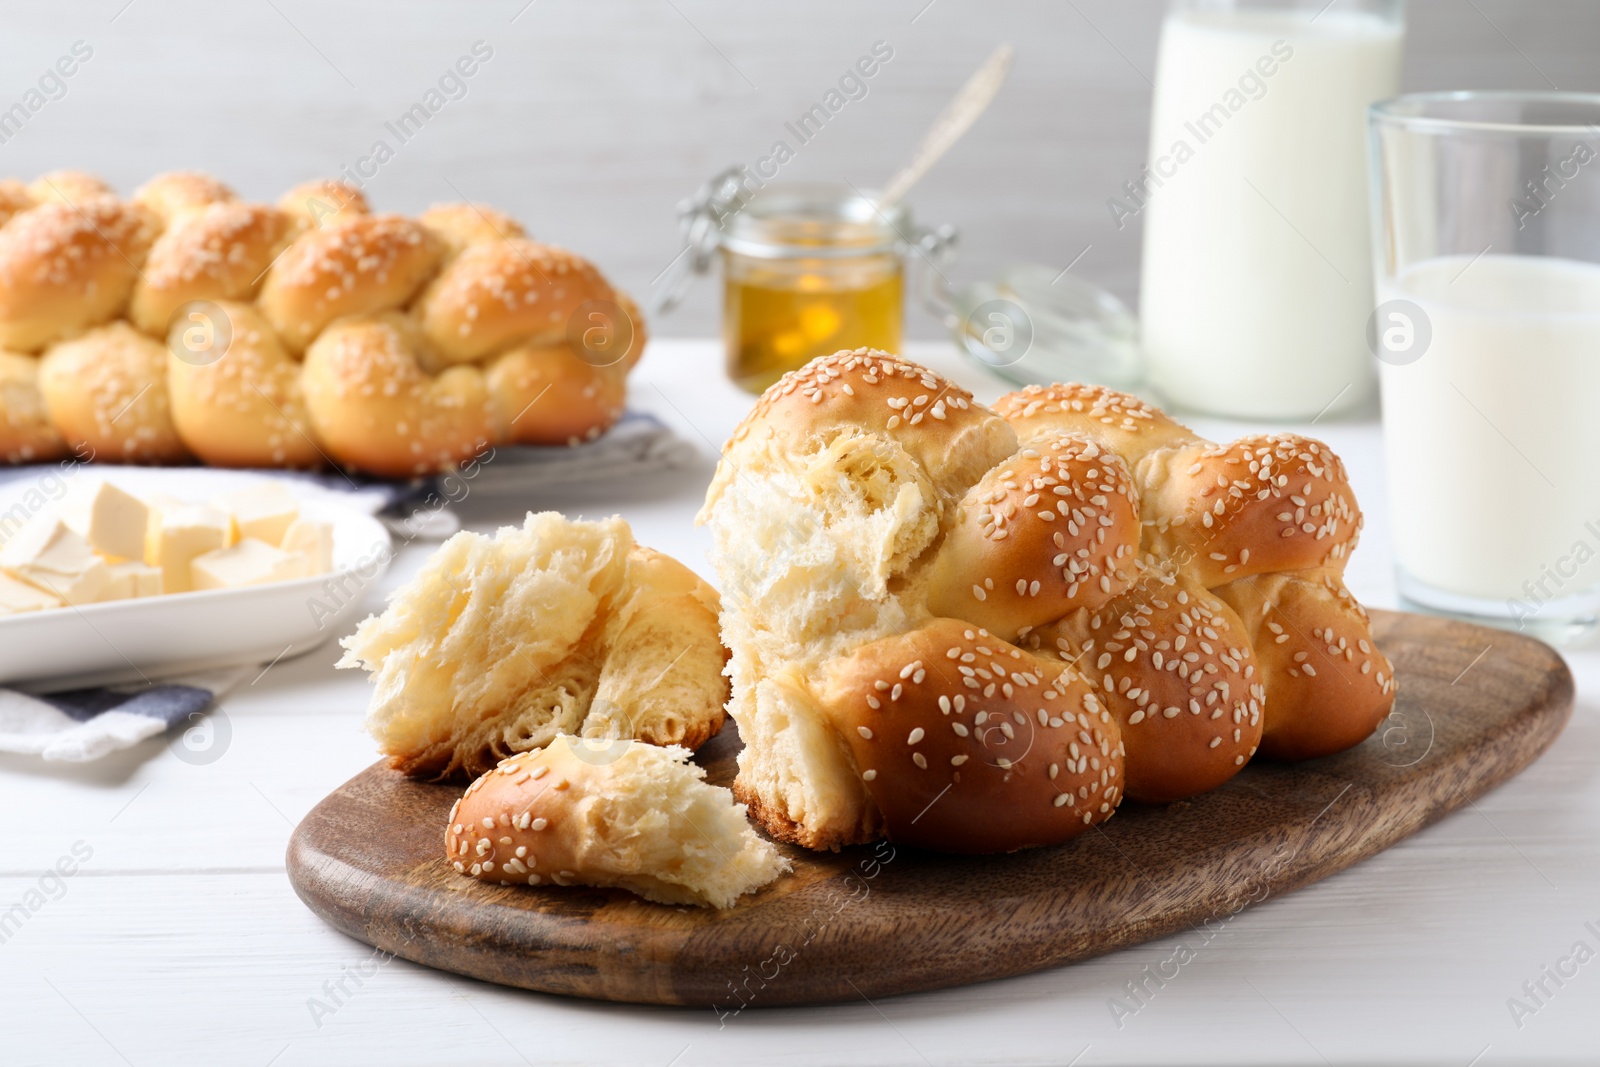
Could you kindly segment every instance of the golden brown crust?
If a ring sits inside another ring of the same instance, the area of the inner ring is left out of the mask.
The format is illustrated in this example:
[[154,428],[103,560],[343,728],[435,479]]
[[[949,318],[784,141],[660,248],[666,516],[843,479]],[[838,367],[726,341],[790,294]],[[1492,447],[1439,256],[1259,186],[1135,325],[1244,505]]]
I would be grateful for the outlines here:
[[1206,586],[1213,587],[1254,575],[1333,565],[1340,571],[1359,534],[1360,514],[1343,463],[1323,443],[1295,434],[1250,435],[1225,445],[1195,444],[1152,455],[1140,470],[1146,519],[1152,523],[1144,551],[1155,558],[1176,560]]
[[306,354],[302,383],[311,424],[327,452],[339,463],[382,477],[408,477],[452,469],[488,446],[494,434],[488,394],[482,372],[474,367],[455,367],[434,378],[426,373],[419,362],[420,337],[414,323],[399,313],[391,312],[372,317],[352,317],[340,320],[321,333]]
[[742,778],[736,778],[730,788],[736,800],[746,806],[749,817],[774,841],[806,848],[815,851],[827,851],[838,852],[841,848],[877,839],[884,833],[880,824],[861,836],[859,840],[849,840],[817,833],[790,818],[780,805],[771,804]]
[[583,783],[592,767],[540,749],[511,755],[473,780],[451,811],[445,833],[445,857],[459,873],[496,884],[569,885],[576,883],[586,836],[579,803],[590,793]]
[[190,457],[173,423],[165,376],[167,348],[124,322],[115,322],[53,346],[44,355],[40,368],[40,388],[52,421],[75,454],[110,462],[158,464],[182,462]]
[[916,630],[861,647],[831,670],[822,687],[822,706],[848,746],[859,773],[884,820],[888,838],[945,852],[988,853],[1059,843],[1110,817],[1122,798],[1123,747],[1118,727],[1085,679],[1064,665],[1043,660],[960,620],[936,619]]
[[233,301],[253,298],[275,258],[286,248],[295,231],[289,216],[270,206],[220,201],[190,210],[175,219],[155,242],[134,289],[127,315],[138,327],[155,336],[164,336],[177,309],[192,300]]
[[485,371],[493,403],[498,439],[526,445],[576,445],[593,440],[616,423],[622,414],[626,395],[625,373],[617,367],[595,367],[581,360],[564,343],[548,347],[521,346],[496,358]]
[[929,472],[931,482],[953,499],[962,495],[993,464],[992,456],[1015,451],[1016,437],[1005,421],[974,401],[970,392],[920,365],[875,349],[857,349],[819,358],[786,375],[762,394],[748,415],[735,430],[722,452],[730,461],[721,465],[707,492],[704,517],[736,474],[744,451],[770,450],[805,456],[833,435],[870,433],[891,438]]
[[403,306],[435,270],[443,250],[435,237],[417,222],[395,215],[356,215],[301,233],[269,270],[258,302],[289,350],[301,352],[334,320],[344,316],[371,315]]
[[280,344],[267,322],[254,307],[234,302],[218,302],[211,311],[226,317],[227,349],[216,358],[189,358],[181,333],[196,327],[180,322],[173,324],[166,374],[174,425],[188,448],[204,463],[226,467],[316,468],[323,465],[323,457],[314,439],[300,381],[301,368]]
[[420,215],[418,221],[433,232],[445,247],[447,258],[452,258],[471,245],[527,237],[525,229],[515,218],[486,205],[458,202],[434,204]]
[[[1146,530],[1140,552],[1145,565],[1181,572],[1185,581],[1211,590],[1237,614],[1258,660],[1264,719],[1259,749],[1264,755],[1296,759],[1330,754],[1361,742],[1387,713],[1394,700],[1392,670],[1372,643],[1365,615],[1344,586],[1341,575],[1360,534],[1361,516],[1343,463],[1324,443],[1296,434],[1251,435],[1227,444],[1208,443],[1137,399],[1095,387],[1055,386],[1018,391],[996,404],[1022,430],[1041,425],[1072,425],[1116,441],[1139,460],[1134,468]],[[1334,642],[1320,642],[1321,634],[1335,635]],[[1305,673],[1296,655],[1312,669]]]
[[470,244],[444,268],[419,299],[415,308],[425,334],[445,359],[454,363],[477,361],[523,343],[543,347],[566,339],[572,314],[591,300],[615,304],[615,293],[600,272],[584,258],[563,249],[520,238]]
[[1070,663],[1088,677],[1121,726],[1127,753],[1127,795],[1138,801],[1165,802],[1205,792],[1226,782],[1254,755],[1262,737],[1265,690],[1248,632],[1227,604],[1191,580],[1150,575],[1136,587],[1097,611],[1082,610],[1028,636],[1031,644]]
[[75,170],[58,170],[44,174],[28,185],[27,190],[36,203],[80,204],[101,197],[116,197],[116,192],[112,187],[97,176]]
[[299,184],[284,193],[277,202],[277,207],[296,222],[297,228],[320,228],[351,217],[371,214],[370,206],[365,196],[358,188],[344,181],[333,179],[318,179]]
[[[332,178],[305,182],[284,193],[275,206],[241,202],[231,188],[209,174],[178,170],[151,177],[125,202],[98,176],[64,169],[32,181],[0,180],[0,352],[26,357],[124,320],[163,343],[220,314],[216,306],[244,307],[255,342],[239,347],[231,361],[173,355],[174,368],[159,375],[180,406],[174,415],[204,461],[219,465],[320,466],[296,363],[315,339],[341,318],[375,318],[410,307],[426,313],[443,346],[409,325],[405,330],[409,367],[388,385],[360,370],[358,389],[389,389],[393,407],[365,407],[355,427],[327,426],[353,464],[399,477],[432,471],[479,447],[456,438],[556,446],[592,441],[621,418],[626,397],[625,375],[639,359],[648,336],[638,306],[581,257],[531,241],[517,220],[486,205],[435,204],[418,219],[373,214],[359,186]],[[142,462],[167,462],[184,453],[154,407],[141,445],[108,431],[127,396],[97,379],[74,385],[56,375],[51,389],[73,425],[56,427],[27,363],[7,362],[0,418],[0,463],[61,454],[70,440],[108,442]],[[577,333],[582,342],[604,335],[604,350],[578,351],[568,335],[574,311],[595,300],[608,328]],[[350,400],[351,363],[337,375],[316,382],[331,414]],[[378,411],[399,421],[372,444],[360,440]],[[455,259],[450,285],[428,286],[444,262]],[[486,355],[500,362],[442,374],[459,363],[489,362]],[[111,410],[90,410],[97,397],[119,403]],[[490,409],[486,374],[500,386]],[[406,414],[422,413],[420,437]],[[403,396],[428,398],[408,406]]]
[[1192,432],[1149,403],[1137,397],[1101,386],[1079,383],[1058,383],[1047,385],[1031,385],[999,398],[993,409],[1015,428],[1020,439],[1050,429],[1086,434],[1122,456],[1131,469],[1151,451],[1198,439]]
[[150,179],[133,194],[132,200],[146,207],[169,225],[181,215],[213,204],[231,202],[237,199],[233,190],[212,176],[198,172],[175,171],[161,174]]
[[649,338],[648,325],[640,307],[628,294],[620,290],[615,290],[615,298],[618,308],[631,330],[631,343],[619,365],[624,373],[631,371],[641,359]]
[[930,582],[929,607],[935,614],[961,618],[1008,639],[1080,608],[1096,608],[1125,591],[1137,576],[1141,528],[1138,497],[1130,474],[1120,457],[1085,436],[1054,431],[1030,438],[1011,459],[991,469],[962,499],[939,553]]
[[36,205],[35,199],[24,184],[14,179],[0,180],[0,226],[2,226],[14,216]]
[[588,885],[623,888],[659,903],[728,907],[791,868],[774,847],[755,833],[728,791],[705,783],[703,770],[687,760],[687,750],[631,743],[594,743],[562,735],[547,748],[514,755],[474,781],[449,813],[444,833],[444,857],[457,873],[499,885]]
[[[930,678],[932,660],[911,643],[933,626],[980,626],[1048,660],[1099,699],[1126,751],[1128,796],[1167,802],[1217,787],[1259,754],[1298,759],[1338,752],[1368,737],[1395,699],[1392,675],[1341,576],[1362,520],[1343,465],[1322,443],[1293,434],[1258,435],[1214,445],[1136,397],[1084,384],[1031,387],[1006,396],[992,413],[916,364],[873,352],[847,352],[817,360],[766,392],[730,441],[701,513],[716,537],[714,558],[727,590],[723,632],[733,650],[734,713],[744,734],[738,794],[775,836],[817,848],[855,843],[881,820],[895,832],[933,796],[900,772],[880,782],[865,717],[862,678],[911,691],[891,668]],[[963,799],[972,825],[950,840],[921,838],[931,848],[981,851],[1023,846],[1000,828],[1017,804],[974,788]],[[890,736],[921,723],[895,705]],[[936,394],[955,398],[933,420]]]
[[113,318],[125,304],[159,229],[159,220],[145,208],[100,196],[77,204],[47,202],[17,215],[0,230],[0,347],[29,353]]
[[39,360],[34,357],[0,350],[0,463],[45,462],[66,454],[66,445],[50,421],[38,384]]
[[1390,712],[1396,695],[1393,667],[1374,642],[1366,613],[1338,580],[1324,572],[1256,576],[1222,586],[1215,592],[1236,610],[1253,642],[1265,682],[1265,727],[1261,744],[1262,755],[1298,761],[1332,754],[1364,741]]

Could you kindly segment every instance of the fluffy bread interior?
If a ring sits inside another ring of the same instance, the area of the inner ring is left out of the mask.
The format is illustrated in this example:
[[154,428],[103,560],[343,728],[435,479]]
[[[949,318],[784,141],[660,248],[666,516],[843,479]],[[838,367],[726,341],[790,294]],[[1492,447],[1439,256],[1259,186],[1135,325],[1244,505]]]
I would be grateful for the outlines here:
[[734,461],[739,471],[701,514],[714,536],[713,554],[724,591],[723,639],[732,651],[730,708],[745,742],[735,791],[773,835],[814,849],[870,840],[881,832],[880,820],[847,749],[827,722],[806,680],[853,647],[915,628],[929,617],[922,592],[951,500],[951,488],[937,488],[923,464],[892,437],[858,430],[838,430],[810,435],[799,448],[793,441],[750,442]]
[[555,513],[529,514],[522,528],[503,527],[492,537],[465,531],[447,540],[412,581],[392,595],[384,613],[367,619],[346,639],[339,667],[364,667],[375,675],[367,726],[398,770],[434,778],[480,774],[513,753],[544,747],[559,733],[637,738],[655,744],[701,745],[721,727],[727,684],[720,674],[726,658],[717,632],[715,591],[676,561],[636,545],[625,521],[572,522]]
[[805,664],[820,665],[858,643],[903,630],[913,623],[895,590],[938,535],[940,501],[919,465],[892,440],[858,433],[816,436],[797,454],[770,453],[759,462],[760,478],[742,479],[714,504],[711,526],[723,587],[741,591],[722,614],[724,641],[734,650],[732,711],[745,738],[737,795],[762,813],[762,821],[776,836],[812,847],[830,848],[838,841],[870,838],[872,810],[847,754],[827,727],[802,678]]

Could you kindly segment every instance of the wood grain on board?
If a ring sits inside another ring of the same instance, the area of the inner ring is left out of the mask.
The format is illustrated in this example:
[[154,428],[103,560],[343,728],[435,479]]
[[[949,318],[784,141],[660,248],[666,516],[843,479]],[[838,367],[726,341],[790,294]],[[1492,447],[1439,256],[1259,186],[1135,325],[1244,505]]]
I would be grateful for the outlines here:
[[[1108,824],[1065,845],[1002,856],[956,858],[881,843],[827,855],[787,847],[795,872],[728,911],[667,907],[612,889],[496,887],[456,874],[443,858],[443,824],[461,787],[413,783],[379,763],[353,778],[310,812],[291,838],[287,865],[297,893],[317,914],[348,935],[419,963],[510,986],[597,999],[704,1007],[727,1013],[763,1006],[886,996],[1015,975],[1094,956],[1173,933],[1223,922],[1246,907],[1331,875],[1397,842],[1522,770],[1557,738],[1573,707],[1572,677],[1556,652],[1530,639],[1436,618],[1375,611],[1376,637],[1395,665],[1400,690],[1395,712],[1366,743],[1341,755],[1299,764],[1254,763],[1222,789],[1166,807],[1126,804]],[[698,755],[713,782],[731,782],[739,740],[731,724]]]

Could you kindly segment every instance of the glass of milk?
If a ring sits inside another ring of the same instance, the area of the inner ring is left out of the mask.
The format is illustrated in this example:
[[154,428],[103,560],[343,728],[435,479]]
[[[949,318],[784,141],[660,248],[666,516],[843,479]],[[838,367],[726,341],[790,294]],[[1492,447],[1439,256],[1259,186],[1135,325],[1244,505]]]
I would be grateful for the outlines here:
[[1366,166],[1366,108],[1398,92],[1403,32],[1402,0],[1175,0],[1164,23],[1158,57],[1148,166],[1108,203],[1119,229],[1137,214],[1144,220],[1140,318],[1151,383],[1176,405],[1220,415],[1259,419],[1308,419],[1360,405],[1371,397],[1373,373],[1362,333],[1372,305]]
[[1487,619],[1562,640],[1590,631],[1600,616],[1600,94],[1462,92],[1409,95],[1373,106],[1370,118],[1377,306],[1369,326],[1369,342],[1378,359],[1400,592],[1405,599],[1425,608]]

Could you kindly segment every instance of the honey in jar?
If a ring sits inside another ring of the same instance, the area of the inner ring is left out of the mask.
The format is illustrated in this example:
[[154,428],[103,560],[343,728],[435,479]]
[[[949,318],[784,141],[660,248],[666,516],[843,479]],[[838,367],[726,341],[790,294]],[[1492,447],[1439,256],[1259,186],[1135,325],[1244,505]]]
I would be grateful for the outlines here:
[[903,316],[903,243],[900,237],[910,224],[903,207],[881,214],[871,200],[847,187],[784,184],[759,191],[723,222],[721,243],[725,292],[723,325],[729,376],[742,387],[755,393],[817,356],[860,346],[899,351]]

